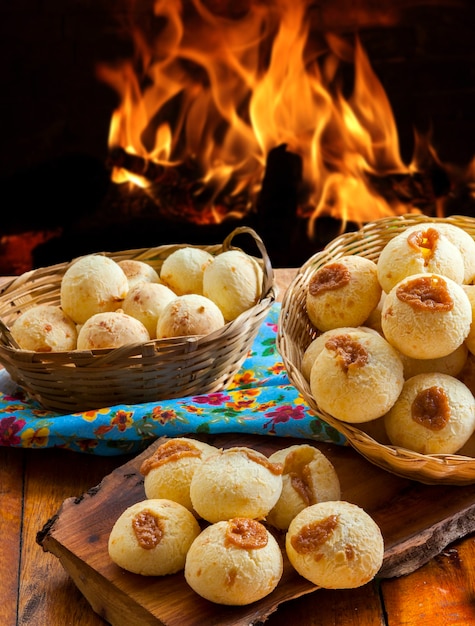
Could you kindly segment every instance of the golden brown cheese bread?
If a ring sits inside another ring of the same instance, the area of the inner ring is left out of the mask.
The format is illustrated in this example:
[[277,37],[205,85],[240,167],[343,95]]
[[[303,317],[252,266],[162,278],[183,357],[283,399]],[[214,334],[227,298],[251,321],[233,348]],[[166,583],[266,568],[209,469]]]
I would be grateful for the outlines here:
[[277,502],[282,490],[282,465],[270,462],[264,454],[243,446],[238,446],[220,451],[207,457],[195,470],[190,485],[190,495],[193,508],[202,518],[212,523],[236,517],[244,517],[263,519]]
[[110,258],[100,254],[91,254],[80,258],[69,266],[62,278],[60,289],[60,303],[63,310],[68,315],[78,324],[82,324],[94,314],[116,310],[121,307],[124,299],[129,289],[128,279],[123,270],[118,264]]
[[326,500],[339,500],[341,493],[339,478],[334,467],[328,458],[319,449],[307,444],[296,444],[274,452],[269,458],[270,462],[283,464],[283,484],[281,496],[266,518],[267,523],[281,530],[287,530],[292,519],[305,507]]
[[213,262],[214,257],[206,250],[189,246],[178,249],[171,253],[163,262],[160,272],[160,280],[178,295],[194,293],[203,295],[203,276],[206,267]]
[[176,297],[175,293],[165,285],[153,282],[146,282],[142,281],[131,287],[123,303],[122,310],[127,314],[141,321],[148,331],[151,339],[156,339],[157,324],[160,316],[166,305]]
[[40,352],[64,351],[75,350],[77,342],[77,330],[76,325],[72,319],[62,311],[60,307],[55,305],[39,304],[24,311],[14,322],[11,329],[12,336],[22,349]]
[[197,294],[186,294],[172,299],[162,310],[158,318],[156,332],[157,338],[167,338],[196,335],[206,335],[223,327],[225,322],[222,313],[216,304],[207,297]]
[[116,564],[130,572],[147,576],[162,576],[178,572],[184,568],[186,555],[193,541],[199,534],[201,530],[197,521],[190,511],[178,503],[165,499],[148,499],[130,506],[121,514],[114,524],[109,536],[108,545],[109,556]]
[[456,453],[467,441],[475,430],[475,399],[466,385],[450,375],[435,372],[416,375],[407,380],[397,401],[384,418],[386,432],[392,444],[409,449],[422,454]]
[[430,372],[436,372],[448,374],[455,377],[459,375],[465,366],[469,352],[465,342],[452,352],[445,356],[431,359],[417,359],[401,354],[401,358],[404,369],[404,376],[406,380],[411,377],[418,374]]
[[326,501],[304,508],[292,521],[286,535],[286,551],[291,563],[298,573],[319,587],[331,589],[355,588],[365,584],[375,577],[382,565],[384,554],[384,542],[380,528],[369,514],[356,505],[345,501]]
[[215,302],[222,312],[226,321],[232,321],[242,313],[256,305],[262,293],[263,271],[257,260],[238,249],[224,251],[217,255],[212,263],[205,268],[203,279],[203,294]]
[[356,328],[352,330],[343,330],[340,334],[336,333],[329,337],[313,364],[310,376],[310,389],[319,407],[334,417],[348,423],[360,423],[376,419],[386,413],[397,399],[404,383],[402,362],[397,351],[378,333],[365,331]]
[[[316,358],[324,347],[326,342],[330,337],[339,335],[347,331],[354,331],[356,327],[340,327],[322,333],[311,342],[304,352],[301,365],[301,371],[306,380],[310,382],[310,377],[311,369]],[[356,328],[360,331],[376,333],[378,332],[371,328],[364,326],[360,326]]]
[[246,518],[234,518],[210,525],[194,540],[187,554],[184,573],[186,581],[196,593],[212,602],[225,605],[246,605],[261,599],[273,591],[281,579],[283,571],[283,558],[281,550],[276,540],[263,524],[255,520]]
[[190,511],[194,512],[190,496],[190,488],[191,480],[196,469],[203,461],[207,457],[217,452],[217,448],[204,442],[186,437],[178,437],[169,439],[155,449],[152,455],[142,463],[140,470],[144,477],[144,487],[147,498],[165,498],[173,500],[183,505]]
[[[463,284],[471,284],[475,279],[475,241],[467,231],[460,227],[447,221],[430,223],[430,227],[435,229],[446,237],[451,243],[457,247],[461,254],[464,266],[464,273]],[[419,227],[415,225],[408,227],[406,233]]]
[[469,299],[463,287],[449,278],[436,274],[416,274],[400,281],[387,295],[384,301],[381,321],[384,337],[402,353],[412,358],[431,359],[446,356],[458,348],[468,336],[472,320],[472,310]]
[[149,334],[145,326],[138,319],[126,314],[121,310],[99,313],[92,315],[80,328],[77,340],[77,348],[80,350],[92,350],[108,348],[117,348],[129,344],[145,342],[150,340]]
[[354,256],[344,256],[319,268],[311,277],[308,285],[306,297],[306,305],[308,317],[317,329],[325,331],[340,327],[349,326],[355,327],[362,325],[379,303],[381,297],[382,289],[378,281],[376,263],[364,257]]
[[124,259],[117,262],[118,264],[124,272],[128,280],[130,290],[135,284],[142,282],[148,282],[159,283],[160,281],[158,273],[152,266],[145,262],[135,259]]
[[461,284],[464,278],[464,264],[461,252],[450,240],[430,224],[407,229],[389,241],[382,250],[377,262],[378,278],[383,289],[387,294],[398,283],[407,276],[424,273],[433,273],[445,276]]

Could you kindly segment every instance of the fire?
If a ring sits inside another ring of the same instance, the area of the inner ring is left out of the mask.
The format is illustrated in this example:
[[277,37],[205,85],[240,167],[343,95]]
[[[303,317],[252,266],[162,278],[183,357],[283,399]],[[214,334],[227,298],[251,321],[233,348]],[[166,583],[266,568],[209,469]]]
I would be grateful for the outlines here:
[[[151,22],[158,25],[155,33],[136,24],[131,28],[136,56],[115,66],[100,65],[97,75],[116,90],[121,101],[111,120],[109,145],[137,158],[144,166],[133,171],[117,162],[112,179],[118,183],[130,182],[148,189],[165,205],[160,189],[172,179],[181,191],[180,200],[203,205],[195,220],[220,222],[232,211],[244,214],[255,209],[270,151],[282,146],[300,158],[301,169],[299,214],[308,218],[310,232],[318,216],[326,215],[358,223],[388,215],[420,210],[396,197],[384,198],[370,182],[379,176],[410,176],[418,169],[416,160],[408,166],[401,161],[397,129],[391,105],[357,37],[354,42],[329,35],[316,37],[312,29],[312,15],[309,0],[249,0],[229,15],[232,4],[216,0],[155,0]],[[351,94],[345,93],[341,73],[351,64],[354,75]],[[154,178],[143,174],[150,161],[156,165]],[[188,173],[193,173],[193,184],[188,179]]]

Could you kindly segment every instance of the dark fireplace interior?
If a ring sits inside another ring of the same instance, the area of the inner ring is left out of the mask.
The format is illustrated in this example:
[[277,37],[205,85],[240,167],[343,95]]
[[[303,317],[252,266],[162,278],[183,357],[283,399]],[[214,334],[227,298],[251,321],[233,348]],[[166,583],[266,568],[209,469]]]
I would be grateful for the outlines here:
[[[0,104],[2,122],[1,181],[3,207],[0,230],[0,275],[16,275],[33,268],[59,263],[88,252],[121,250],[173,243],[218,244],[234,226],[245,224],[255,227],[264,240],[274,266],[298,266],[344,228],[357,227],[357,221],[322,212],[311,237],[308,233],[308,216],[302,206],[301,162],[282,145],[273,146],[268,155],[260,188],[249,211],[234,211],[250,199],[230,195],[224,203],[230,214],[215,224],[202,214],[190,216],[188,200],[194,193],[193,166],[172,170],[174,178],[161,194],[160,204],[141,188],[112,182],[111,168],[125,161],[128,169],[137,168],[137,163],[123,147],[108,145],[111,117],[119,102],[117,91],[98,77],[97,66],[133,58],[135,50],[129,26],[130,18],[145,31],[155,28],[152,0],[46,0],[34,3],[21,1],[2,4],[0,25],[4,68]],[[313,34],[321,48],[334,36],[352,43],[357,36],[390,102],[397,127],[401,159],[409,165],[416,149],[414,130],[430,137],[430,146],[416,175],[376,175],[372,185],[389,199],[396,196],[400,207],[432,214],[475,214],[475,47],[475,4],[469,0],[323,0],[306,3]],[[253,4],[270,8],[273,0],[248,0],[238,3],[227,0],[201,0],[207,10],[237,21]],[[341,82],[351,92],[353,65],[342,63]],[[155,164],[139,158],[138,168],[153,179]],[[193,0],[183,0],[184,12]]]

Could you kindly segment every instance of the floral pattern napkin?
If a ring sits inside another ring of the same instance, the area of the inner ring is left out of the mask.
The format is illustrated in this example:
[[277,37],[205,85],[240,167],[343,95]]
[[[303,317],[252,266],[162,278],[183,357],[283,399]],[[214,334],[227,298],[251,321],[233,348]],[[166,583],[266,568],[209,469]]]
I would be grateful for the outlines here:
[[65,415],[46,410],[14,384],[4,369],[0,373],[0,445],[27,448],[61,447],[80,452],[101,455],[115,455],[139,452],[160,436],[181,436],[194,433],[212,434],[235,433],[270,435],[311,439],[344,445],[346,441],[342,435],[323,421],[311,410],[295,387],[290,384],[280,356],[276,348],[276,335],[280,304],[274,303],[264,321],[247,358],[227,388],[220,392],[141,404],[119,405]]

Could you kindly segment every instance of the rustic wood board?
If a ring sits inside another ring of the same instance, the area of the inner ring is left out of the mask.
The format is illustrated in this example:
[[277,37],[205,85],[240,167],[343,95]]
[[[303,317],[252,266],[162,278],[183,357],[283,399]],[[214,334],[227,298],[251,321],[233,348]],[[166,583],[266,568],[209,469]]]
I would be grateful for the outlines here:
[[[143,453],[106,476],[100,484],[79,498],[67,498],[58,512],[38,533],[37,542],[47,551],[58,557],[66,570],[97,613],[114,626],[123,626],[133,623],[173,626],[204,624],[217,626],[248,625],[264,621],[282,603],[319,589],[295,573],[284,554],[284,575],[274,592],[260,601],[244,607],[229,607],[217,605],[201,598],[189,588],[182,573],[164,577],[144,577],[126,572],[110,561],[107,550],[108,536],[115,521],[125,508],[145,498],[142,476],[139,471],[141,463],[162,440],[158,440]],[[390,474],[368,462],[351,448],[313,442],[332,461],[339,475],[342,488],[342,499],[358,504],[370,514],[380,526],[385,540],[385,558],[379,577],[384,578],[396,577],[412,572],[438,554],[451,542],[475,530],[475,485],[463,487],[426,485]],[[280,448],[303,441],[288,439],[237,434],[210,436],[202,439],[222,448],[238,445],[250,446],[268,455]],[[283,547],[283,535],[278,538]]]

